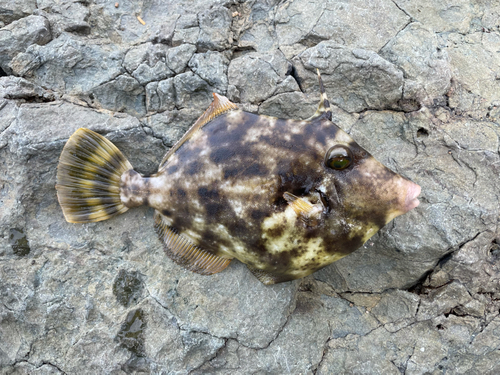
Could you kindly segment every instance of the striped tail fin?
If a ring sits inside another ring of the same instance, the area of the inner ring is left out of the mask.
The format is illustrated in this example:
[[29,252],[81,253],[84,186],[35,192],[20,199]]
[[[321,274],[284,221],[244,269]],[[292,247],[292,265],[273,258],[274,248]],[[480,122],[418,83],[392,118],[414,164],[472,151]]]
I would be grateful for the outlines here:
[[61,154],[57,171],[57,183],[56,187],[58,199],[67,221],[73,223],[87,223],[105,220],[127,211],[128,207],[123,204],[120,197],[120,189],[121,177],[123,173],[134,168],[121,152],[108,140],[102,136],[88,129],[80,128],[68,140]]

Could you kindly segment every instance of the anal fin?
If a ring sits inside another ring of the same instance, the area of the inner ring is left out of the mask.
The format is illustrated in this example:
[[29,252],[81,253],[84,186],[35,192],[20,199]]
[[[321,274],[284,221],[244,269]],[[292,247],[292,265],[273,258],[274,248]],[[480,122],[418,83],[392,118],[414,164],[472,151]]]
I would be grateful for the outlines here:
[[279,278],[272,274],[263,270],[247,265],[247,267],[254,276],[261,282],[266,285],[272,285],[281,282]]
[[155,227],[160,239],[165,245],[164,249],[167,255],[177,264],[193,272],[204,275],[211,275],[222,271],[229,265],[232,259],[223,258],[200,248],[188,239],[179,234],[165,222],[162,215],[157,211],[155,213]]

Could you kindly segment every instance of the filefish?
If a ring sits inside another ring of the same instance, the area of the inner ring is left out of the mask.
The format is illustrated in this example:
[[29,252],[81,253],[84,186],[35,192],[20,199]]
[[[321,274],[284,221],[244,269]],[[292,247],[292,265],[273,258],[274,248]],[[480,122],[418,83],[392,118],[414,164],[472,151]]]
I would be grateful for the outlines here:
[[109,140],[93,131],[81,128],[70,137],[61,154],[57,172],[57,196],[66,220],[72,223],[90,223],[108,219],[144,204],[154,209],[155,228],[169,258],[186,269],[205,275],[222,272],[234,258],[246,264],[249,270],[264,284],[274,284],[304,277],[338,260],[359,248],[382,227],[396,217],[418,206],[419,186],[387,168],[356,143],[351,137],[332,122],[332,114],[319,72],[320,100],[316,113],[307,120],[283,119],[244,112],[225,97],[214,93],[214,99],[209,107],[186,133],[165,155],[156,174],[144,176],[135,171],[127,159]]

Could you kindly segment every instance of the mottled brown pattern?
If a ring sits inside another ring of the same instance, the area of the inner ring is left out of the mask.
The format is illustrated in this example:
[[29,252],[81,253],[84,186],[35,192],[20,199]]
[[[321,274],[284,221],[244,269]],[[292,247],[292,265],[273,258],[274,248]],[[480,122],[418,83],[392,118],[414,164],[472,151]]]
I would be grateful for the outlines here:
[[[78,130],[65,146],[58,169],[58,195],[67,219],[76,222],[87,222],[103,220],[137,206],[148,205],[156,209],[156,226],[158,234],[167,247],[167,255],[176,262],[196,272],[206,274],[221,271],[233,257],[245,263],[263,283],[275,283],[303,277],[354,251],[391,219],[415,206],[419,188],[383,166],[352,140],[349,136],[330,121],[329,104],[321,86],[321,101],[314,118],[304,121],[280,119],[243,112],[222,96],[214,95],[214,102],[164,158],[157,175],[144,177],[135,171],[116,147],[103,137],[86,129]],[[331,148],[344,149],[350,164],[327,163]]]
[[[350,253],[359,247],[380,228],[387,223],[388,211],[400,209],[406,193],[397,191],[393,182],[402,178],[377,162],[323,114],[310,121],[283,120],[234,110],[217,117],[198,130],[165,161],[163,172],[150,179],[147,203],[162,213],[173,229],[202,248],[216,255],[237,258],[258,271],[259,277],[280,282],[305,276]],[[299,218],[283,197],[285,191],[315,204],[321,203],[326,207],[312,226]],[[324,161],[326,152],[336,144],[348,146],[353,155],[352,166],[339,172],[326,167]],[[367,234],[368,228],[373,228],[373,233]],[[128,190],[140,191],[137,187]]]

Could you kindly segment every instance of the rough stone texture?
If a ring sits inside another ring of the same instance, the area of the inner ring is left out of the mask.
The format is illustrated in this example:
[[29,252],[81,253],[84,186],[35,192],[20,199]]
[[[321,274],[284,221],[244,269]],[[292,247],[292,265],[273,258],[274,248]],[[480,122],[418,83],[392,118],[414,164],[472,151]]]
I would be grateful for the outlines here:
[[[500,6],[492,1],[438,0],[315,1],[229,1],[225,0],[138,2],[81,1],[0,1],[0,374],[160,373],[171,374],[321,374],[344,373],[367,374],[500,374],[500,124]],[[67,224],[58,205],[54,187],[58,157],[67,139],[79,127],[89,127],[114,141],[140,173],[154,174],[163,156],[212,101],[211,92],[223,93],[247,111],[282,117],[307,118],[315,112],[318,98],[317,68],[321,71],[332,107],[333,120],[383,163],[422,186],[421,206],[389,224],[358,251],[303,280],[265,287],[237,260],[224,272],[207,278],[184,270],[167,259],[152,227],[152,211],[141,207],[106,222],[81,225]]]

